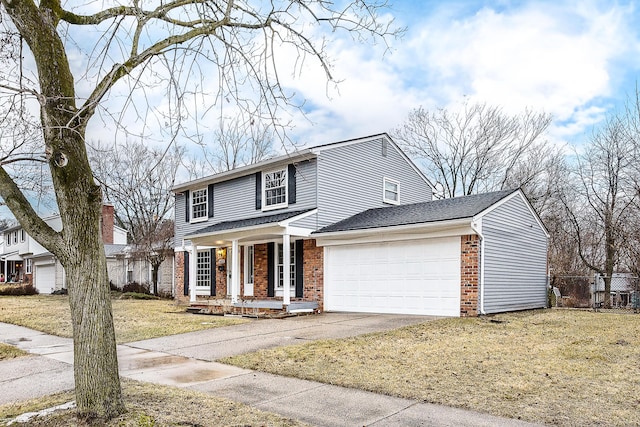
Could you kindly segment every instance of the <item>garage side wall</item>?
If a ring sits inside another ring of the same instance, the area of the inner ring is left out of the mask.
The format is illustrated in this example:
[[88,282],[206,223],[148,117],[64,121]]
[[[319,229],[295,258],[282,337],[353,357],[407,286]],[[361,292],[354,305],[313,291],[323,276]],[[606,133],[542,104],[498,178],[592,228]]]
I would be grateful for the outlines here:
[[518,194],[482,217],[482,231],[484,238],[484,260],[485,264],[484,277],[484,309],[486,313],[494,313],[546,307],[547,241],[546,234],[529,208],[528,203]]

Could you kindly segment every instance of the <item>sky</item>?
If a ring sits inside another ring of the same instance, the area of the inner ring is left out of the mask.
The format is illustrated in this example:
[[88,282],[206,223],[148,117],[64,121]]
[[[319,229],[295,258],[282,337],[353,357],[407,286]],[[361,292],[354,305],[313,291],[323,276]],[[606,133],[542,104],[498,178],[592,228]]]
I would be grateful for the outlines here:
[[[586,140],[592,129],[617,110],[635,90],[640,69],[640,2],[582,1],[473,1],[389,0],[390,7],[385,13],[399,27],[407,27],[402,38],[388,40],[389,45],[354,42],[348,35],[336,33],[328,46],[337,85],[327,84],[322,70],[312,61],[307,61],[299,74],[281,73],[282,84],[304,102],[304,115],[293,110],[289,136],[300,148],[391,131],[402,124],[411,110],[420,107],[432,110],[439,108],[456,109],[466,99],[502,107],[505,112],[516,114],[527,108],[551,114],[554,121],[545,137],[564,146],[578,145]],[[168,124],[162,120],[139,120],[132,108],[122,115],[116,106],[112,120],[121,120],[134,135],[143,134],[149,143],[164,145],[168,137],[155,131]],[[105,121],[96,116],[89,124],[88,138],[104,140],[123,138]],[[149,104],[153,111],[168,112],[171,108],[162,90],[147,90],[136,102]],[[216,121],[208,119],[192,125],[188,132],[212,132]],[[91,75],[76,72],[79,93],[92,89]],[[69,58],[79,71],[86,66],[87,58],[70,49]],[[125,89],[111,94],[111,105],[124,104],[131,94]],[[92,35],[83,33],[74,42],[91,39]],[[102,37],[103,32],[95,31],[93,37]],[[288,152],[291,147],[275,147]]]
[[640,5],[632,2],[581,1],[422,1],[394,0],[390,12],[398,25],[407,28],[403,38],[392,42],[391,50],[382,56],[381,46],[374,47],[345,42],[332,44],[335,62],[334,75],[341,83],[327,92],[324,84],[315,84],[321,77],[317,71],[289,83],[307,99],[307,120],[297,118],[293,133],[300,142],[312,145],[388,131],[401,124],[410,110],[421,106],[427,109],[456,108],[465,98],[502,107],[505,112],[515,114],[528,108],[549,113],[555,119],[547,137],[561,144],[580,144],[598,123],[624,105],[625,99],[634,92],[640,68]]

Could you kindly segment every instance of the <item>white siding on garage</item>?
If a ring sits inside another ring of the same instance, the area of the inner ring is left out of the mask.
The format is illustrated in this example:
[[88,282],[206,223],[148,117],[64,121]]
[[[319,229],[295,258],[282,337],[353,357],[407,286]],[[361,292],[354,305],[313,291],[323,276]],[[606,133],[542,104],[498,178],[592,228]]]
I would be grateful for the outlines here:
[[546,234],[528,207],[527,203],[520,194],[516,195],[482,217],[482,233],[485,239],[484,308],[486,313],[492,313],[545,307],[547,303],[546,283],[547,265],[547,241]]
[[328,246],[325,250],[325,311],[343,311],[429,315],[460,316],[460,237],[444,238],[334,246]]

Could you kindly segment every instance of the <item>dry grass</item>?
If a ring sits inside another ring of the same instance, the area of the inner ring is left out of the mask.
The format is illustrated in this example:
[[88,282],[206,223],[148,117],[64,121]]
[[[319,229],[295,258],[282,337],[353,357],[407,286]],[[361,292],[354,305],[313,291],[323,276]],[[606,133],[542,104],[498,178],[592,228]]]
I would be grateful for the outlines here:
[[26,355],[27,353],[13,346],[5,344],[0,341],[0,361],[14,358]]
[[[20,425],[32,427],[99,426],[111,427],[180,426],[306,426],[299,422],[206,394],[177,388],[137,382],[123,379],[123,394],[128,412],[122,416],[108,422],[100,420],[90,424],[77,419],[73,410],[63,411]],[[0,406],[0,422],[8,420],[26,412],[36,411],[58,405],[74,399],[73,393],[62,393],[31,401]]]
[[229,358],[221,361],[243,367],[408,398],[481,411],[503,416],[556,425],[640,425],[640,316],[560,310],[546,310],[533,312],[506,314],[491,318],[446,319],[386,332],[339,340],[318,341],[304,345],[285,347]]
[[[113,299],[112,302],[116,336],[118,343],[123,343],[164,336],[242,323],[248,320],[215,316],[206,316],[187,313],[184,306],[168,300],[151,300]],[[59,336],[72,337],[69,302],[67,296],[0,296],[0,322],[10,323],[27,327],[47,333]]]

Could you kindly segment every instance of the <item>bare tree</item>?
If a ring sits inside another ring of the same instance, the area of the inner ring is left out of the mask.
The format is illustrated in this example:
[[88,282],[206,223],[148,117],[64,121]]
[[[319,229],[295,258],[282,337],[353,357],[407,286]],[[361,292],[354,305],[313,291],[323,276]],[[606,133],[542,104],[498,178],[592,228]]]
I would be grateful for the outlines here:
[[111,147],[98,143],[88,146],[90,159],[97,181],[101,184],[104,197],[114,204],[116,221],[119,226],[129,231],[132,246],[131,255],[140,259],[145,259],[151,264],[154,295],[158,293],[158,269],[173,249],[173,222],[170,218],[173,212],[174,198],[171,190],[175,182],[178,169],[182,162],[184,150],[174,146],[162,149],[146,146],[142,142],[128,141]]
[[629,136],[628,117],[622,116],[611,117],[600,129],[595,130],[589,142],[576,157],[574,192],[570,192],[562,199],[572,226],[579,256],[589,269],[601,275],[604,281],[605,307],[610,307],[611,278],[616,268],[621,264],[622,244],[629,234],[628,226],[637,213],[634,208],[637,202],[638,195],[633,189],[633,179],[636,169],[634,158],[635,142]]
[[451,197],[514,187],[537,187],[540,178],[549,170],[544,167],[545,162],[562,164],[560,152],[551,146],[542,138],[552,120],[548,114],[526,111],[519,115],[507,115],[499,107],[465,101],[459,110],[439,109],[433,113],[421,107],[412,111],[404,124],[393,132],[396,139],[409,153],[421,162],[430,178],[434,179],[437,193],[442,197]]
[[[89,2],[71,5],[60,1],[0,0],[1,24],[18,34],[28,61],[18,60],[11,62],[15,72],[0,74],[0,96],[4,100],[27,98],[26,109],[35,104],[39,117],[39,149],[30,156],[32,162],[45,160],[51,177],[63,228],[56,232],[37,215],[8,165],[19,157],[6,157],[0,170],[0,196],[24,229],[60,260],[66,271],[73,328],[76,402],[80,416],[111,418],[124,411],[120,385],[106,263],[99,227],[103,195],[89,163],[85,142],[93,117],[122,123],[121,130],[128,131],[127,119],[139,117],[143,127],[137,134],[151,132],[151,118],[172,136],[189,137],[189,129],[183,126],[188,105],[230,105],[249,114],[263,114],[265,119],[277,117],[278,109],[290,106],[293,95],[280,86],[279,54],[298,54],[294,72],[299,72],[306,58],[316,60],[330,82],[332,78],[322,33],[323,28],[335,33],[343,31],[357,38],[381,39],[397,33],[389,21],[378,18],[377,11],[386,4],[354,1],[338,6],[330,2],[283,1],[279,2],[176,0],[148,3],[134,1],[111,7]],[[158,100],[153,90],[166,88],[162,108],[148,105]],[[202,94],[201,103],[186,104],[187,94]],[[111,94],[124,94],[122,105],[109,110],[110,102],[118,102]],[[137,104],[135,92],[147,97]],[[194,77],[199,71],[206,73],[207,79]]]

